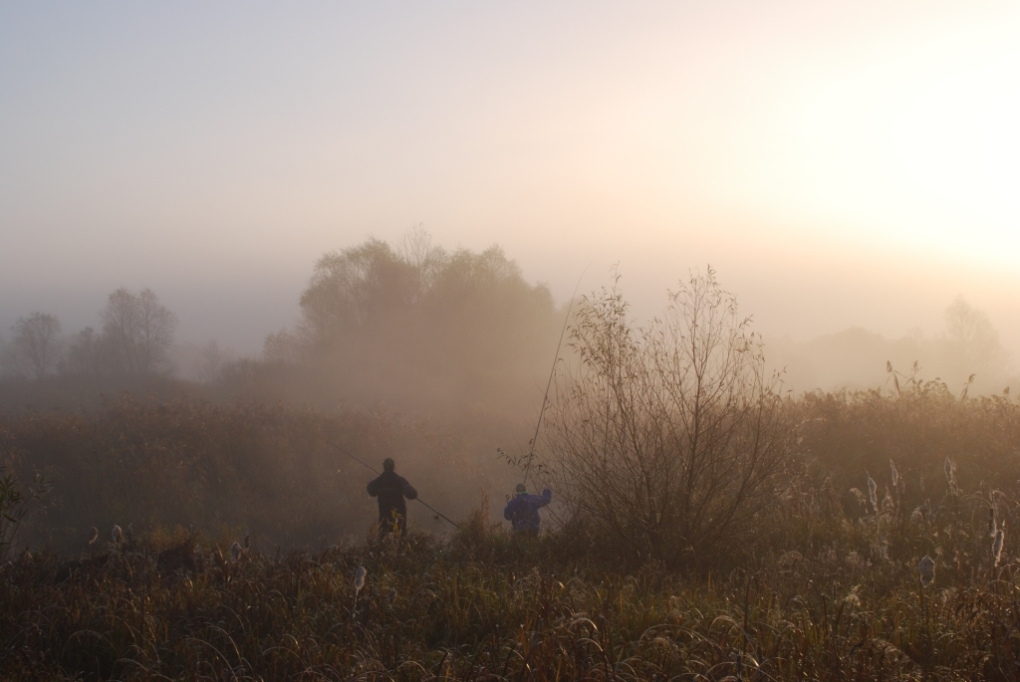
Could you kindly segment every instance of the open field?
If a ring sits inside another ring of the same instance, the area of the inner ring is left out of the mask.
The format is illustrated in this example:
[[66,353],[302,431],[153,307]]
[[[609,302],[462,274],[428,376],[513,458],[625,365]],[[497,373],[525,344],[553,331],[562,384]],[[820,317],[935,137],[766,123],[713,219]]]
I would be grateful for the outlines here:
[[[493,524],[489,502],[452,510],[436,492],[443,483],[443,461],[462,477],[444,481],[465,505],[464,487],[483,485],[492,472],[444,434],[390,415],[355,412],[322,413],[309,408],[120,401],[94,413],[8,415],[2,425],[5,464],[25,485],[40,470],[54,485],[29,511],[0,571],[0,665],[4,679],[535,679],[750,679],[1015,679],[1020,677],[1020,579],[1012,529],[1020,524],[1017,488],[1018,403],[1008,397],[960,398],[938,385],[913,382],[899,390],[807,395],[782,408],[796,436],[788,467],[794,482],[785,495],[707,553],[655,554],[609,543],[567,507],[544,513],[547,528],[538,540],[511,538],[504,525]],[[412,533],[401,546],[364,540],[372,506],[363,492],[364,471],[328,480],[337,459],[317,440],[325,433],[354,440],[362,449],[419,451],[411,480],[462,524],[456,534],[436,535],[412,506]],[[111,545],[108,529],[90,546],[87,527],[134,520],[133,536]],[[231,544],[251,533],[252,545],[233,562]],[[925,587],[919,565],[926,556],[933,562],[934,579]],[[355,586],[359,566],[367,570],[361,590]]]
[[530,2],[0,2],[0,681],[660,682],[1020,680],[1020,96],[1020,4],[1006,0]]
[[[818,513],[792,514],[784,529],[795,534],[740,553],[745,567],[701,575],[672,572],[651,562],[631,572],[614,569],[615,563],[581,556],[579,537],[564,533],[522,543],[485,527],[479,515],[446,543],[413,534],[402,547],[375,544],[268,555],[251,550],[232,563],[227,548],[163,535],[71,560],[45,555],[26,557],[5,566],[0,594],[0,633],[4,679],[288,679],[441,680],[698,679],[1015,679],[1020,638],[1017,580],[1012,563],[996,568],[969,553],[966,539],[940,555],[934,584],[922,589],[913,555],[934,530],[930,522],[892,521],[878,532],[890,545],[876,544],[876,527]],[[968,526],[962,517],[943,509],[937,522],[949,522],[956,538]],[[355,589],[357,567],[367,569],[363,589]]]

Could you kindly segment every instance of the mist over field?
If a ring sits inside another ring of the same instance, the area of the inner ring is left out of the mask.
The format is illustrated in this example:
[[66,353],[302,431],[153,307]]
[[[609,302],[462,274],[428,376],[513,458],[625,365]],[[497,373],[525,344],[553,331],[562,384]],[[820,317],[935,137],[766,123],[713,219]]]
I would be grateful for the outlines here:
[[791,679],[1016,680],[1020,645],[1020,395],[1020,15],[1015,1],[651,2],[300,4],[127,3],[0,3],[0,679],[724,680]]

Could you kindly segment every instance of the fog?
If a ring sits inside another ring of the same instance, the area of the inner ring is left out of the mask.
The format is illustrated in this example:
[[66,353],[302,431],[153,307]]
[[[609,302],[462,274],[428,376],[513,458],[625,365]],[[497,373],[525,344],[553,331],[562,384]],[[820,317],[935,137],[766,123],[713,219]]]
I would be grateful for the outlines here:
[[213,340],[241,355],[259,352],[264,336],[298,319],[297,301],[319,256],[376,237],[396,244],[411,226],[422,224],[439,244],[479,251],[498,243],[521,267],[526,280],[548,284],[557,302],[565,302],[583,271],[582,291],[603,285],[617,263],[636,313],[654,315],[667,286],[709,263],[766,335],[804,341],[857,326],[896,340],[916,328],[938,335],[944,310],[958,295],[988,314],[1008,351],[1020,348],[1018,238],[1016,94],[999,86],[1017,76],[1019,19],[1010,3],[860,3],[832,8],[791,1],[761,7],[735,3],[652,4],[639,9],[595,3],[487,9],[450,4],[429,8],[211,8],[198,3],[143,9],[126,3],[72,8],[36,3],[0,8],[0,334],[33,309],[54,313],[68,331],[93,323],[111,290],[151,288],[179,317],[178,340],[201,345]]

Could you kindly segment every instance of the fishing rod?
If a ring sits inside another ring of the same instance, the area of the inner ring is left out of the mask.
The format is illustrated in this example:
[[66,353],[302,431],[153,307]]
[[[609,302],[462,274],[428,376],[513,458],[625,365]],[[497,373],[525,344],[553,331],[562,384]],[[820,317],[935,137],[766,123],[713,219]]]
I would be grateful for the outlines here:
[[[360,464],[377,475],[381,474],[371,466],[345,449],[324,438],[322,439],[327,443],[356,462]],[[419,497],[414,498],[437,516],[435,518],[441,518],[446,521],[459,530],[461,526],[437,510]]]
[[571,297],[557,346],[556,352],[548,380],[534,435],[532,439],[525,469],[525,473],[523,483],[526,485],[530,471],[530,467],[532,463],[542,420],[548,400],[548,396],[555,373],[555,368],[558,361],[563,339],[569,323],[573,302],[575,301],[577,292],[585,274],[591,263],[589,263],[579,278]]

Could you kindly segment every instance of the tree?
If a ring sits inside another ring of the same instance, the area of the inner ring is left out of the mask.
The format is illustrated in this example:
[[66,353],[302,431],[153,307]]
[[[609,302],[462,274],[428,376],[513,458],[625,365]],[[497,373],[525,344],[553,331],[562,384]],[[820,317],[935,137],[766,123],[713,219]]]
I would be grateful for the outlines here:
[[39,380],[45,378],[55,367],[61,353],[61,344],[60,340],[61,326],[56,317],[37,311],[26,317],[20,317],[12,328],[13,338],[7,351],[9,364],[17,371]]
[[673,564],[719,551],[721,543],[737,540],[758,513],[776,501],[785,489],[783,475],[790,448],[790,431],[782,415],[778,378],[766,379],[762,344],[750,329],[750,318],[739,318],[735,298],[722,290],[711,268],[670,293],[667,314],[640,331],[627,320],[627,305],[615,288],[583,301],[569,335],[579,361],[575,368],[561,371],[550,412],[552,468],[574,514],[593,526],[594,536],[643,558],[652,557]]
[[418,303],[421,299],[433,286],[439,274],[450,260],[445,250],[432,244],[431,235],[419,224],[413,228],[405,236],[403,240],[402,257],[404,261],[411,265],[414,270],[414,284],[412,292],[413,302]]
[[60,364],[60,370],[62,374],[77,375],[98,376],[112,371],[111,349],[105,338],[92,327],[87,327],[72,338],[67,351]]
[[168,370],[169,351],[172,346],[177,322],[176,316],[163,305],[151,290],[145,289],[137,296],[122,288],[112,293],[102,314],[104,343],[109,343],[113,372],[131,375],[145,375]]
[[[311,282],[301,297],[303,344],[293,344],[290,337],[272,335],[266,339],[265,358],[287,357],[295,345],[318,354],[356,353],[359,342],[376,349],[386,344],[400,344],[417,355],[434,354],[461,366],[468,364],[467,354],[485,363],[506,361],[508,348],[511,355],[521,355],[522,346],[529,346],[529,337],[544,336],[555,309],[547,287],[530,285],[522,278],[519,267],[496,245],[478,254],[462,248],[451,255],[432,245],[426,232],[417,227],[407,237],[399,254],[379,240],[370,240],[359,246],[325,254],[317,263]],[[500,358],[482,357],[487,350],[500,354]]]
[[302,295],[300,302],[304,319],[304,331],[314,345],[321,348],[357,329],[366,327],[413,304],[419,277],[413,265],[401,258],[384,242],[372,239],[360,246],[326,254],[316,264],[310,285]]
[[946,333],[944,341],[947,358],[950,381],[965,381],[968,376],[974,374],[984,379],[990,379],[1001,372],[1005,367],[1007,355],[1000,342],[997,332],[984,312],[971,306],[962,297],[958,297],[945,311]]

